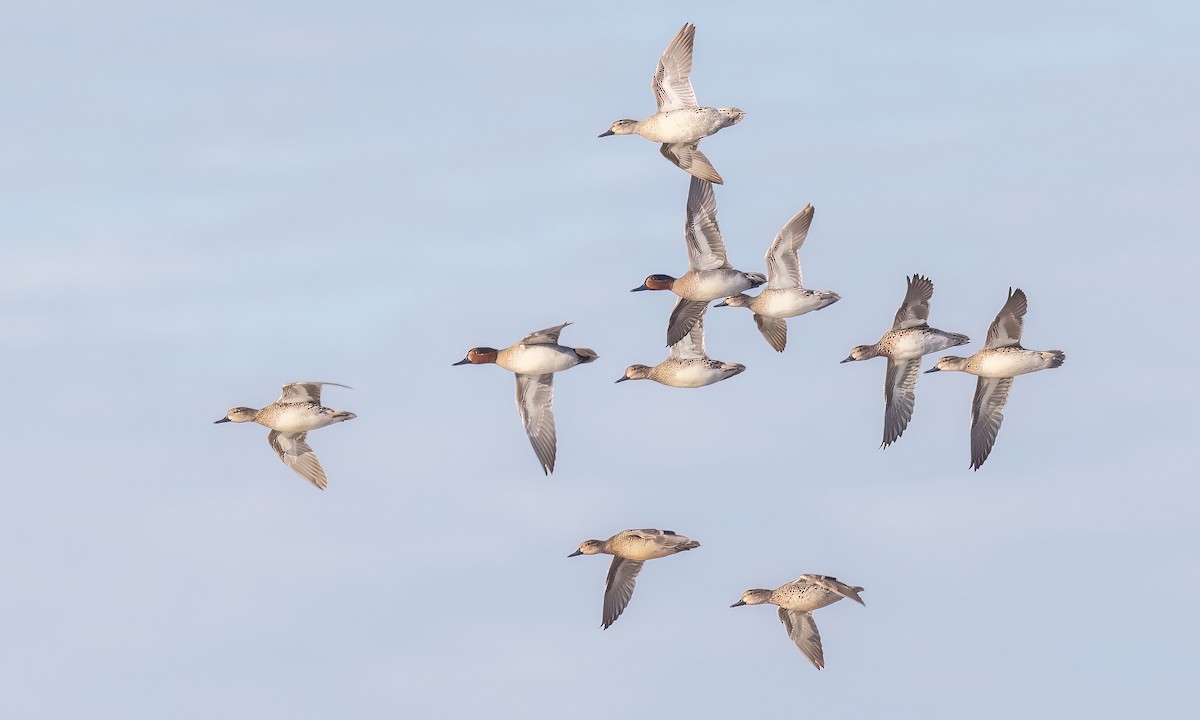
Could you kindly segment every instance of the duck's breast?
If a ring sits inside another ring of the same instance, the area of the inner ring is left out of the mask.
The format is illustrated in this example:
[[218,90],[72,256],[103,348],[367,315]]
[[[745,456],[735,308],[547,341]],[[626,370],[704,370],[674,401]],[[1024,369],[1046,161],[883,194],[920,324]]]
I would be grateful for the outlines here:
[[723,378],[724,374],[720,369],[702,360],[667,361],[656,367],[652,378],[663,384],[680,388],[696,388],[714,384]]
[[716,110],[709,108],[683,108],[653,115],[641,122],[638,127],[638,134],[655,142],[672,144],[693,142],[712,134],[722,127],[722,118]]
[[795,317],[810,312],[823,306],[823,300],[814,294],[793,288],[784,289],[764,290],[750,306],[757,314],[773,318],[786,318]]
[[708,301],[724,298],[751,289],[753,285],[741,271],[729,268],[721,268],[716,270],[690,271],[676,281],[673,288],[676,294],[689,300]]
[[1011,349],[1007,350],[985,352],[976,357],[976,375],[991,378],[1002,378],[1011,377],[1043,369],[1050,366],[1037,351]]
[[579,358],[573,349],[564,346],[549,344],[536,344],[534,345],[518,345],[500,352],[497,358],[497,364],[509,371],[520,374],[537,375],[558,372],[569,368],[579,363]]
[[325,408],[309,403],[289,403],[291,404],[269,406],[256,421],[274,430],[291,433],[304,432],[326,426],[334,422],[329,415],[321,411]]

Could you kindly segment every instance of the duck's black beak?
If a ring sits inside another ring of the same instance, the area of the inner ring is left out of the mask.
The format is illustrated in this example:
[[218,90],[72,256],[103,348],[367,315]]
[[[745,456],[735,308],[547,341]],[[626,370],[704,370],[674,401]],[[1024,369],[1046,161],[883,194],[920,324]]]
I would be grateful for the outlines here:
[[470,362],[471,362],[469,358],[465,358],[461,360],[452,364],[452,366],[457,366],[466,364],[470,364]]
[[602,138],[608,136],[610,136],[616,134],[610,129],[599,135],[598,134],[598,138]]
[[227,422],[231,422],[231,420],[227,417],[225,417],[213,422],[215,423],[213,424],[218,424]]
[[854,361],[853,355],[839,362],[839,364],[843,364],[845,363]]
[[649,289],[645,283],[642,284],[642,285],[638,287],[631,290],[630,292],[644,291]]
[[740,600],[739,601],[735,603],[730,606],[731,608],[745,605],[746,604],[744,601]]
[[937,372],[941,369],[936,366],[935,366],[930,369],[923,372],[925,373],[922,374],[929,374],[935,372]]
[[569,558],[581,555],[583,554],[581,550],[578,550],[573,553],[569,554],[567,557]]
[[616,380],[614,384],[623,382],[629,379],[627,376],[622,376],[622,377]]

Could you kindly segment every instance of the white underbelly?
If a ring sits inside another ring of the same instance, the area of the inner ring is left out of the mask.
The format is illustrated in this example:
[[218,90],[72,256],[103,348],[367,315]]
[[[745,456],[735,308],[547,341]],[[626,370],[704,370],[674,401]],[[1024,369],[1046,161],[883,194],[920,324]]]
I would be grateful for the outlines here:
[[757,314],[778,319],[794,317],[807,313],[821,306],[821,299],[814,295],[791,289],[764,290],[752,305],[752,308]]
[[986,355],[978,360],[976,375],[989,378],[1005,378],[1036,371],[1048,366],[1039,353],[1034,351],[1020,351]]
[[657,373],[654,379],[661,383],[672,387],[683,388],[697,388],[713,384],[721,380],[724,374],[721,370],[714,368],[703,362],[689,362],[685,363],[673,363],[665,367],[661,373]]
[[555,345],[530,345],[515,348],[496,360],[498,365],[512,372],[528,375],[539,375],[552,373],[564,370],[578,364],[578,357],[572,352],[567,352],[563,347]]
[[895,360],[907,360],[921,357],[925,354],[936,351],[935,349],[930,349],[926,338],[918,333],[906,333],[897,337],[893,343],[891,349],[890,357]]
[[267,426],[274,430],[289,433],[307,432],[330,424],[330,417],[316,410],[301,407],[291,408],[285,408],[279,409],[270,416]]
[[720,126],[705,108],[687,108],[654,115],[641,122],[638,127],[638,134],[655,142],[671,144],[678,143],[688,143],[697,141],[717,131]]
[[738,294],[751,288],[752,284],[741,272],[731,269],[721,269],[708,271],[700,271],[680,279],[684,282],[677,282],[677,286],[682,285],[680,296],[690,300],[703,301],[710,301]]

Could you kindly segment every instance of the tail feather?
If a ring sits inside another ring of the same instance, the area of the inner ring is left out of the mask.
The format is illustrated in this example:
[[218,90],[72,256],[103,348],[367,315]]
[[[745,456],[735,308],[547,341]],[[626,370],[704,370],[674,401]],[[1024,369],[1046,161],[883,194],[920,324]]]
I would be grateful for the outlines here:
[[1048,356],[1047,358],[1050,362],[1049,368],[1057,368],[1063,365],[1066,357],[1064,352],[1059,350],[1052,350],[1043,352],[1043,356]]
[[593,350],[586,348],[576,348],[575,353],[579,358],[582,365],[593,361],[598,358],[598,354]]

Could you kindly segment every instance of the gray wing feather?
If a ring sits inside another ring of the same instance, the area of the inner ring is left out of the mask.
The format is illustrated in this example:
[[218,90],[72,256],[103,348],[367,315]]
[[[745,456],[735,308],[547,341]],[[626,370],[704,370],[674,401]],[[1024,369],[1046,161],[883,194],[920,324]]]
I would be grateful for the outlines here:
[[819,670],[824,667],[823,652],[820,635],[811,613],[787,610],[781,607],[778,611],[779,616],[789,636],[799,649]]
[[895,442],[903,433],[910,421],[915,403],[915,386],[917,382],[920,366],[920,359],[916,358],[898,363],[889,357],[885,380],[885,420],[882,447],[886,447]]
[[668,45],[660,59],[652,83],[652,88],[655,94],[658,111],[663,112],[682,108],[697,107],[694,91],[690,81],[690,74],[692,67],[695,26],[689,23],[684,25]]
[[1014,290],[1010,289],[1007,301],[998,314],[988,331],[985,348],[994,348],[1010,346],[1020,346],[1021,335],[1023,331],[1024,317],[1027,311],[1027,298],[1021,289]]
[[686,214],[685,235],[691,269],[699,270],[712,270],[729,267],[726,250],[719,228],[716,215],[716,204],[711,182],[694,177],[690,183]]
[[641,570],[643,562],[618,557],[614,557],[608,573],[604,598],[603,611],[603,628],[608,629],[622,613],[628,604],[634,591],[636,578]]
[[784,225],[765,255],[768,282],[767,289],[802,288],[801,269],[797,253],[804,243],[814,215],[814,207],[808,205]]
[[685,339],[701,321],[708,305],[708,301],[694,301],[681,298],[677,303],[669,318],[667,336],[667,346],[673,346]]
[[896,315],[892,329],[896,330],[927,325],[930,309],[930,303],[933,292],[933,285],[930,279],[914,273],[908,280],[908,287],[905,298]]
[[787,325],[786,320],[779,318],[773,318],[760,315],[756,313],[753,317],[760,332],[763,336],[774,349],[779,352],[783,352],[786,346],[787,338]]
[[268,442],[287,466],[319,489],[325,489],[327,485],[326,475],[321,465],[306,440],[306,433],[288,433],[272,430],[268,436]]
[[660,148],[660,153],[675,165],[696,178],[716,184],[723,184],[723,179],[715,169],[707,157],[698,148],[698,141],[687,143],[663,144]]
[[971,467],[976,470],[984,463],[991,451],[1003,420],[1003,411],[1012,383],[1012,378],[982,378],[978,379],[972,407],[971,450]]
[[708,304],[704,302],[704,306],[700,312],[700,317],[688,333],[676,343],[670,346],[669,357],[673,359],[707,359],[704,340],[703,316]]
[[553,472],[556,458],[556,433],[552,407],[553,395],[553,373],[538,376],[516,374],[516,401],[524,427],[544,473],[548,475]]
[[319,405],[321,401],[321,385],[331,385],[350,389],[349,386],[328,382],[298,382],[282,385],[282,393],[277,402],[286,403],[312,402]]
[[557,344],[561,331],[572,322],[567,322],[560,325],[533,332],[523,338],[521,344],[529,345],[534,344]]

